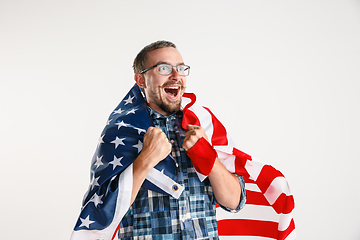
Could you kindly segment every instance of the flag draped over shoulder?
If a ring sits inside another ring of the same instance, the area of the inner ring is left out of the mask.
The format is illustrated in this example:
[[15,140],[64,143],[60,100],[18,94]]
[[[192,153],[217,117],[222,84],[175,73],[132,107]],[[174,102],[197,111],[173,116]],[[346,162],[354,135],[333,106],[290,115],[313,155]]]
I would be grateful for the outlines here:
[[[234,144],[225,128],[207,107],[192,106],[196,99],[195,95],[186,93],[184,96],[189,98],[193,101],[184,108],[183,127],[189,124],[197,125],[203,127],[210,143],[217,152],[219,159],[230,172],[243,176],[246,185],[247,201],[245,207],[237,213],[230,213],[217,206],[217,218],[219,235],[221,239],[241,239],[254,240],[258,239],[267,240],[293,240],[296,236],[295,226],[292,214],[294,207],[294,199],[291,193],[287,182],[282,173],[271,166],[252,159],[251,156],[237,149]],[[197,173],[200,179],[207,178],[200,173]]]
[[[84,197],[81,211],[70,240],[104,240],[115,239],[119,224],[129,207],[132,188],[132,164],[142,149],[142,142],[146,130],[153,125],[147,110],[146,103],[138,87],[135,84],[125,97],[111,114],[98,142],[98,145],[91,164],[90,185],[88,190]],[[227,212],[217,207],[217,215],[219,234],[222,239],[236,237],[236,239],[289,240],[295,239],[295,227],[292,215],[294,201],[284,176],[271,166],[252,160],[251,156],[242,152],[235,147],[225,128],[207,108],[194,106],[195,94],[184,94],[184,97],[189,98],[193,101],[184,108],[183,126],[189,124],[199,125],[204,128],[210,142],[217,152],[219,159],[229,171],[243,176],[246,182],[247,202],[243,210],[236,214]],[[175,182],[175,166],[174,161],[170,155],[150,171],[142,187],[178,198],[185,188]],[[201,181],[207,177],[202,174],[198,174]]]
[[[151,119],[148,113],[145,101],[136,83],[125,97],[115,109],[110,116],[98,142],[98,146],[92,160],[90,178],[91,180],[89,188],[83,199],[82,209],[71,237],[72,240],[105,240],[112,239],[122,218],[129,208],[132,189],[132,164],[142,149],[143,139],[145,132],[152,124]],[[170,155],[156,166],[150,172],[142,186],[148,189],[178,198],[183,190],[183,187],[175,182],[175,163]]]

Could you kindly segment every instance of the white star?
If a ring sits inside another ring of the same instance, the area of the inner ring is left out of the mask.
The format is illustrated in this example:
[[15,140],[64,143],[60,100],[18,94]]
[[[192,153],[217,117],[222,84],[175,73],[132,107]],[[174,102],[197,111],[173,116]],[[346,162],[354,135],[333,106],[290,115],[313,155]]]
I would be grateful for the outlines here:
[[123,142],[124,139],[125,141],[125,138],[119,139],[116,135],[116,139],[111,142],[112,143],[116,144],[115,145],[115,150],[118,146],[119,145],[125,145]]
[[138,130],[138,134],[141,135],[141,132],[144,132],[145,134],[146,130],[140,128],[134,127],[132,127],[136,130]]
[[100,166],[103,165],[102,161],[101,161],[103,156],[99,157],[97,157],[97,160],[95,164],[93,164],[97,166],[96,169]]
[[126,105],[130,103],[132,104],[132,101],[134,97],[135,96],[131,97],[130,94],[127,100],[123,100],[127,103],[124,104]]
[[96,186],[100,186],[98,182],[98,181],[100,177],[100,176],[96,178],[93,177],[92,181],[91,182],[91,187],[92,185],[91,189],[92,189]]
[[81,222],[82,222],[80,226],[78,227],[86,226],[84,227],[89,228],[89,225],[95,222],[96,221],[91,221],[89,218],[89,214],[86,219],[84,219],[80,218]]
[[101,204],[104,202],[100,199],[102,199],[103,195],[99,196],[95,193],[91,199],[90,198],[89,202],[93,202],[96,207],[99,205],[97,204]]
[[106,124],[106,126],[110,124],[110,122],[114,119],[109,119]]
[[123,122],[125,121],[121,121],[120,123],[115,123],[115,125],[118,125],[118,129],[120,129],[122,126],[127,127],[130,125]]
[[135,111],[139,110],[138,109],[134,109],[136,108],[129,110],[126,115],[131,114],[131,113],[135,114]]
[[121,163],[121,161],[123,157],[117,158],[114,154],[114,160],[111,162],[108,163],[113,165],[113,171],[116,167],[117,166],[123,166]]
[[113,114],[121,114],[123,112],[121,108],[119,109],[114,111]]
[[142,150],[143,144],[139,139],[138,141],[139,142],[135,145],[132,146],[138,149],[138,153]]
[[98,146],[102,143],[104,143],[103,138],[105,135],[104,135],[100,137],[98,141]]

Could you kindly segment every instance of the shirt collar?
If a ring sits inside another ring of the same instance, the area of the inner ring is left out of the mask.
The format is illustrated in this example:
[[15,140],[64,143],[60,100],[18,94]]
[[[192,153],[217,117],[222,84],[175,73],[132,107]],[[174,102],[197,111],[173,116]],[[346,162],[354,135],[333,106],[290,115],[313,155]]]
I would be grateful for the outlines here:
[[173,119],[177,117],[177,118],[181,118],[182,120],[182,114],[183,116],[182,110],[180,110],[168,116],[165,116],[159,113],[155,110],[148,106],[147,107],[147,108],[152,119]]

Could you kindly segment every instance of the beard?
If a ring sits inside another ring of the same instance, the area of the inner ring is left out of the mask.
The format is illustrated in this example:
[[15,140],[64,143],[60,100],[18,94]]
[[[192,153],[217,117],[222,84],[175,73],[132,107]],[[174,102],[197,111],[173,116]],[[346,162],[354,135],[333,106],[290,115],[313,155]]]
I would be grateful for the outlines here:
[[[173,83],[166,83],[162,86],[160,86],[154,89],[148,89],[151,90],[147,93],[150,95],[145,97],[149,98],[148,97],[152,99],[152,102],[156,104],[158,108],[159,108],[168,115],[170,115],[180,110],[182,101],[182,100],[181,96],[177,101],[172,101],[168,99],[163,95],[164,91],[164,88]],[[179,89],[180,93],[178,94],[182,95],[185,90],[185,87],[180,83],[181,88]]]
[[180,110],[181,106],[181,97],[180,100],[178,102],[171,105],[169,104],[165,104],[164,101],[161,100],[161,101],[158,105],[160,109],[167,113],[169,115],[170,115]]
[[[174,102],[170,102],[169,104],[166,104],[162,98],[162,96],[163,95],[159,94],[160,98],[158,104],[159,108],[165,112],[170,115],[180,110],[182,101],[182,100],[181,96],[178,101]],[[159,92],[164,89],[168,86],[174,84],[173,82],[166,82],[168,83],[164,83],[160,88],[159,86]],[[176,83],[180,85],[180,87],[179,94],[183,95],[182,94],[185,90],[185,88],[181,81]]]

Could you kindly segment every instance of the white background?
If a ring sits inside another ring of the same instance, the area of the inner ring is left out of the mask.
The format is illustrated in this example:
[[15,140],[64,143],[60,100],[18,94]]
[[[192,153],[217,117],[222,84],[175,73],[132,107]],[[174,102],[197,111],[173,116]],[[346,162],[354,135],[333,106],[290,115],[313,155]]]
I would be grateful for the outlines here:
[[359,190],[360,130],[360,2],[355,0],[311,0],[287,1],[283,0],[163,1],[126,1],[114,0],[92,1],[0,0],[0,162],[1,166],[0,239],[44,239],[61,240],[69,238],[79,213],[83,195],[88,187],[90,162],[100,134],[109,115],[133,84],[132,62],[138,51],[148,43],[162,39],[175,42],[186,63],[192,67],[188,81],[188,91],[197,93],[199,103],[210,108],[227,127],[239,148],[256,158],[277,168],[287,177],[296,202],[295,219],[298,239],[360,239],[360,194]]

